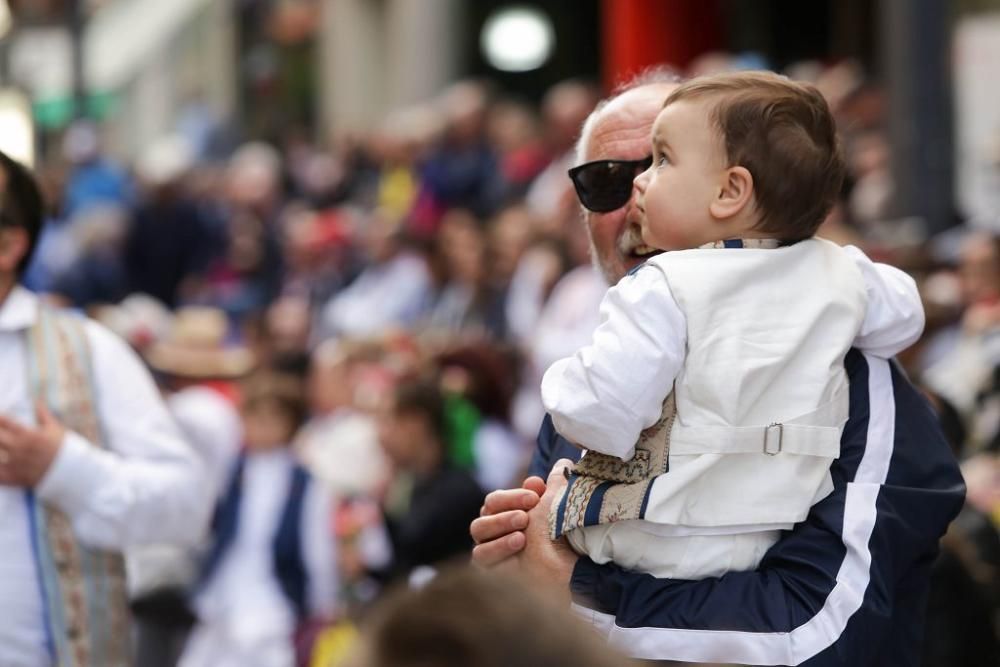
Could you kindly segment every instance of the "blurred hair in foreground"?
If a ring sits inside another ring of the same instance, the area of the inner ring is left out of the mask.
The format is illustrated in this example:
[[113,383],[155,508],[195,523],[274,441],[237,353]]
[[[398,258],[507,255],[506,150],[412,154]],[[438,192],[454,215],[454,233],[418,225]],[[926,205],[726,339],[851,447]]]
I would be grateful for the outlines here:
[[622,656],[612,652],[592,630],[581,623],[561,604],[562,596],[545,597],[545,589],[530,588],[520,579],[492,571],[488,572],[473,568],[445,570],[420,590],[401,590],[390,596],[374,614],[365,630],[359,652],[347,663],[352,667],[617,667],[634,664]]

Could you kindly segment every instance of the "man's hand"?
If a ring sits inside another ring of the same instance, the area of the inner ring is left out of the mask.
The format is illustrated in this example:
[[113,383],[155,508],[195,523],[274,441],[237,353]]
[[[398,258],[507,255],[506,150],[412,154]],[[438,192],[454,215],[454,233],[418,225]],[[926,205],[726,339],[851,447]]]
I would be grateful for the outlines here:
[[37,428],[25,426],[0,414],[0,485],[15,486],[32,488],[38,484],[48,470],[63,441],[66,430],[41,401],[36,406]]
[[570,581],[578,556],[569,546],[564,538],[554,541],[550,538],[548,517],[553,503],[556,497],[568,483],[565,474],[567,469],[572,470],[574,464],[569,459],[560,459],[554,465],[548,476],[544,492],[539,501],[528,513],[528,526],[524,533],[526,541],[523,551],[518,557],[521,570],[541,584],[548,585],[568,602],[570,597]]
[[482,566],[515,566],[535,580],[548,584],[568,598],[570,577],[578,557],[563,540],[551,541],[548,531],[548,515],[554,498],[567,483],[563,470],[573,467],[571,460],[563,459],[554,464],[546,482],[537,476],[526,479],[523,488],[495,491],[488,495],[479,518],[472,522],[470,532],[477,545],[473,552],[473,561]]
[[509,561],[525,547],[526,541],[524,531],[528,525],[528,511],[535,507],[546,490],[546,483],[539,477],[530,477],[525,480],[522,488],[492,491],[486,498],[479,517],[470,525],[470,533],[477,546],[473,549],[473,561],[480,566],[489,567],[496,566]]

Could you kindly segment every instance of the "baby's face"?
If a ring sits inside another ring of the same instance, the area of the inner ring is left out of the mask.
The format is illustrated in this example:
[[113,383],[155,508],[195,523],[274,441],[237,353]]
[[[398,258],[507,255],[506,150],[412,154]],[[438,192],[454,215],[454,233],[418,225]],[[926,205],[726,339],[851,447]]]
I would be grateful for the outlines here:
[[636,177],[635,184],[637,190],[643,240],[647,245],[666,250],[688,249],[716,240],[709,207],[720,194],[726,178],[726,158],[722,137],[710,119],[710,105],[705,100],[682,100],[665,107],[657,117],[652,129],[652,147],[653,163],[649,169]]

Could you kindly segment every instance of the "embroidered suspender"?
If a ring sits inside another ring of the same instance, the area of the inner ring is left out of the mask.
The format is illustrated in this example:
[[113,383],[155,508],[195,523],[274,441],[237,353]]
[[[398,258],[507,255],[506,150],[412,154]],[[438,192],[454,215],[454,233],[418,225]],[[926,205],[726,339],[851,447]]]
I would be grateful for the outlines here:
[[623,520],[643,518],[650,487],[654,478],[668,471],[668,459],[670,435],[676,413],[674,395],[672,391],[664,401],[660,420],[642,432],[636,445],[634,457],[628,461],[594,451],[588,451],[576,466],[562,495],[556,498],[553,506],[559,509],[549,513],[551,538],[556,539],[566,532],[584,526]]
[[[33,539],[47,617],[47,631],[54,662],[61,667],[122,666],[129,664],[128,613],[124,561],[120,554],[87,548],[76,539],[69,518],[56,507],[39,502],[34,494],[28,493]],[[89,348],[83,320],[40,306],[38,321],[27,333],[29,381],[33,396],[43,398],[51,410],[67,428],[81,435],[96,446],[102,446],[103,438],[94,403],[95,393]]]

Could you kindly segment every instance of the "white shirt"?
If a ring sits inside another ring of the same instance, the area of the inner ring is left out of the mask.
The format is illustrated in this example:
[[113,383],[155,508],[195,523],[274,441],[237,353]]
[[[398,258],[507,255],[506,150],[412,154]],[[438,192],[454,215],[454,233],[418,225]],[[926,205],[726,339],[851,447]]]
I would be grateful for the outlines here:
[[[149,374],[131,348],[97,323],[87,320],[86,334],[92,350],[96,409],[105,432],[107,449],[99,449],[74,432],[67,432],[56,458],[36,489],[38,498],[53,504],[67,514],[79,540],[90,546],[118,551],[137,544],[168,541],[194,543],[202,533],[211,504],[205,492],[202,469],[169,416]],[[51,664],[45,644],[43,609],[35,561],[30,543],[25,489],[0,485],[0,618],[0,665],[7,667],[38,667]],[[25,424],[35,425],[33,398],[29,395],[27,357],[24,332],[36,322],[38,301],[31,292],[17,286],[0,305],[0,413]]]
[[[167,409],[204,467],[204,477],[208,485],[205,496],[213,498],[220,493],[229,473],[229,466],[239,450],[242,439],[242,424],[236,407],[218,392],[206,386],[196,386],[185,388],[166,397]],[[174,544],[154,544],[130,550],[127,555],[127,568],[129,595],[133,599],[161,588],[190,586],[196,573],[197,550]]]
[[502,421],[488,417],[481,422],[473,438],[473,449],[475,456],[475,477],[481,488],[487,492],[499,489],[509,488],[517,483],[519,474],[526,468],[532,451],[524,446],[522,440]]
[[379,333],[389,328],[412,325],[427,307],[431,286],[430,275],[425,261],[417,255],[403,251],[385,262],[368,266],[351,284],[337,294],[323,307],[321,327],[326,336],[363,336]]
[[243,440],[243,427],[237,407],[217,391],[207,386],[191,386],[174,393],[166,398],[167,407],[182,432],[206,467],[208,480],[212,485],[209,497],[214,499],[221,493],[229,475],[229,466],[238,453]]
[[533,442],[545,413],[539,389],[544,371],[557,360],[571,354],[589,342],[599,322],[599,306],[608,288],[606,280],[594,266],[589,264],[575,268],[563,276],[556,284],[538,319],[537,324],[529,339],[530,357],[512,407],[512,421],[517,434]]
[[[245,464],[237,534],[212,577],[194,601],[200,620],[180,662],[181,667],[292,667],[294,654],[291,639],[296,623],[295,613],[274,576],[273,553],[274,539],[288,496],[293,457],[286,448],[247,455]],[[337,564],[331,518],[332,497],[322,484],[312,483],[307,486],[301,521],[302,554],[308,574],[308,606],[313,613],[328,617],[335,611],[338,588]]]

